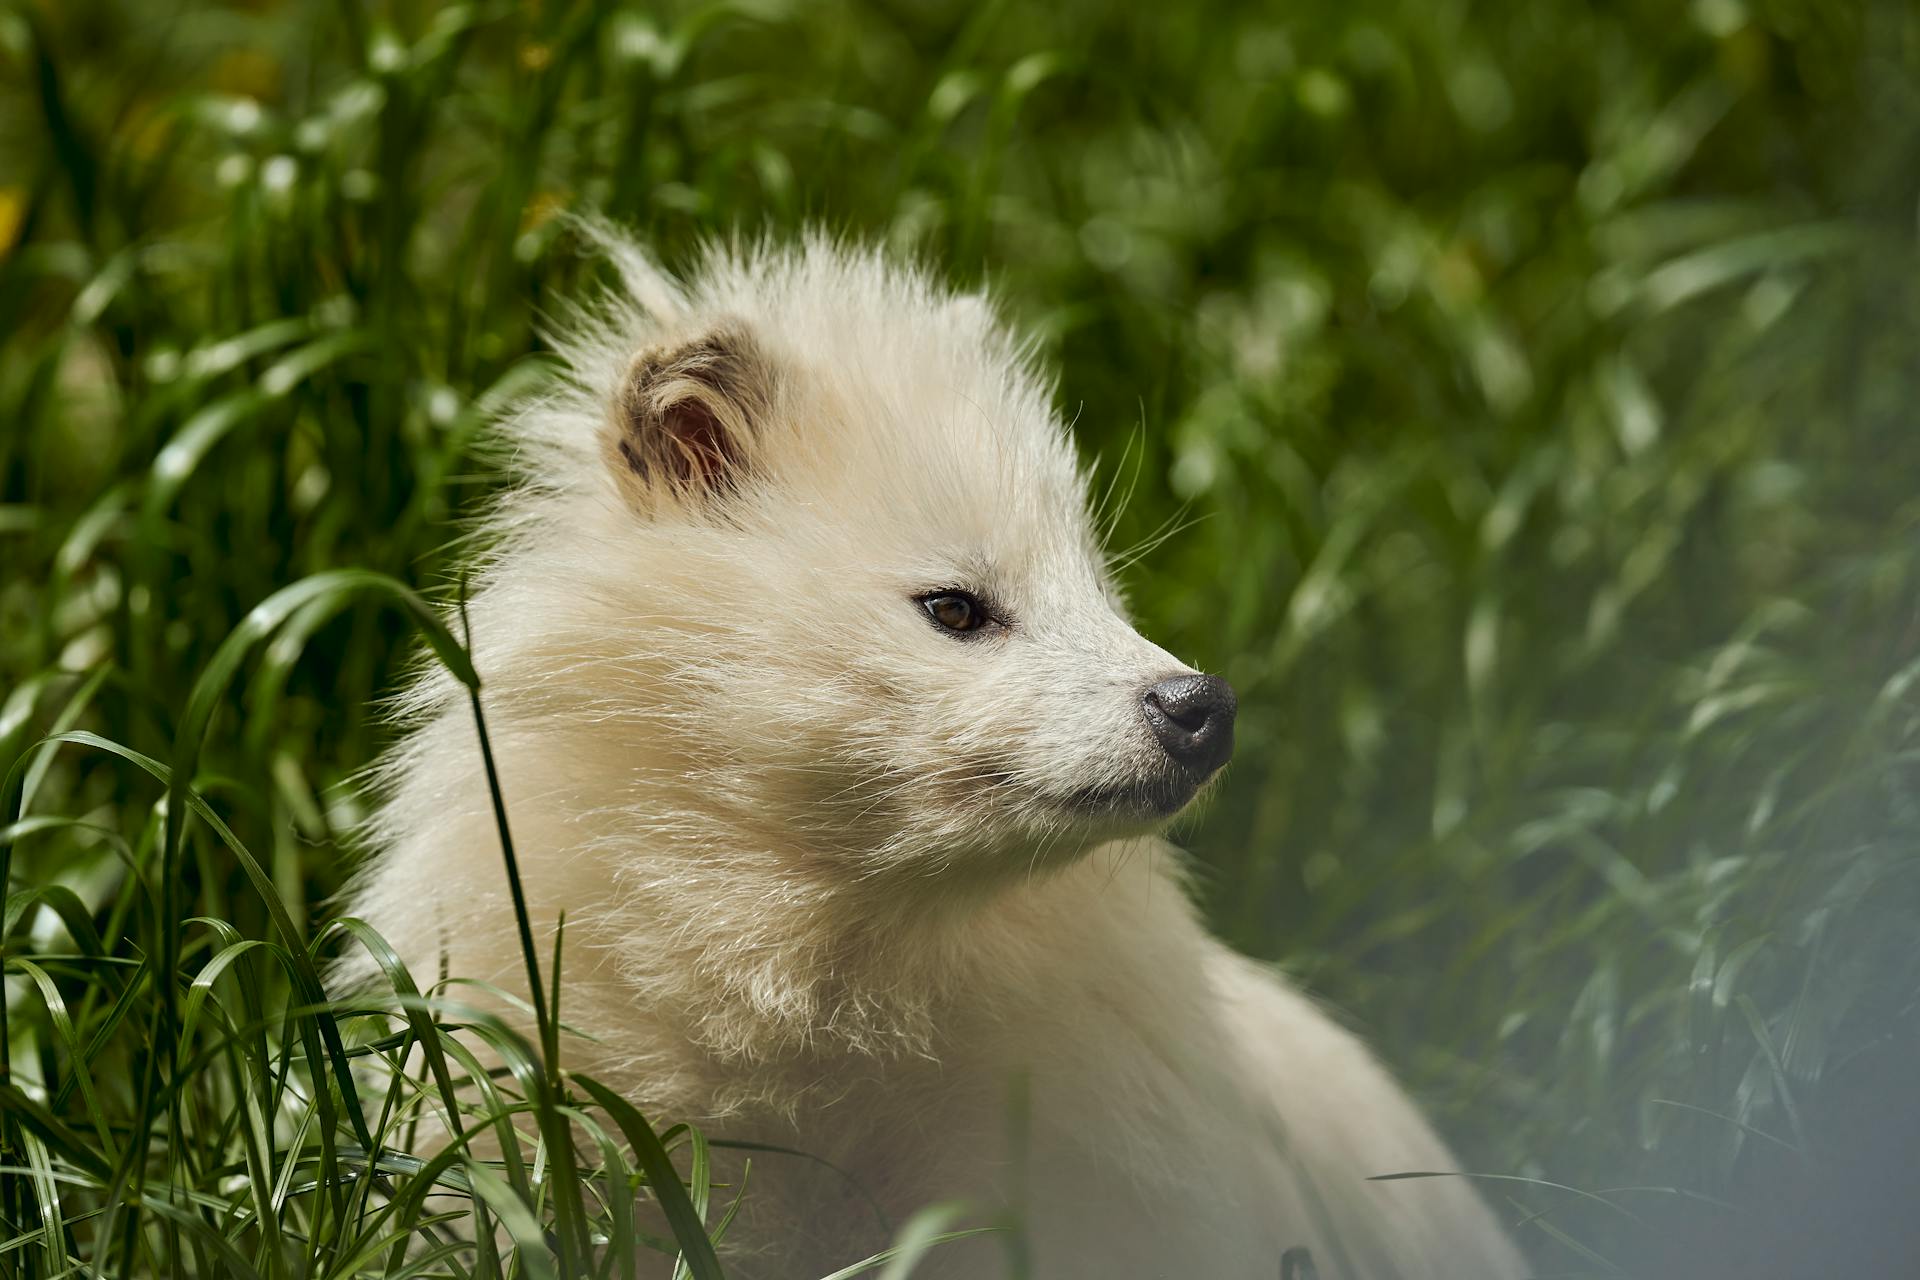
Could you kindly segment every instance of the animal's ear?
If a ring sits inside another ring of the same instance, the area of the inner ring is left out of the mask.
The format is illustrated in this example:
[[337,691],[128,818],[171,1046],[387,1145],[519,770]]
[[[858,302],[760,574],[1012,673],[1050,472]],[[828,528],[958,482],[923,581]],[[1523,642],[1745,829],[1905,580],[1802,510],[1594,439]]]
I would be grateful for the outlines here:
[[697,501],[730,491],[739,484],[753,457],[756,432],[768,409],[773,389],[768,368],[750,337],[742,330],[721,327],[676,347],[645,350],[636,356],[616,396],[604,434],[605,454],[619,487],[642,510],[664,496]]

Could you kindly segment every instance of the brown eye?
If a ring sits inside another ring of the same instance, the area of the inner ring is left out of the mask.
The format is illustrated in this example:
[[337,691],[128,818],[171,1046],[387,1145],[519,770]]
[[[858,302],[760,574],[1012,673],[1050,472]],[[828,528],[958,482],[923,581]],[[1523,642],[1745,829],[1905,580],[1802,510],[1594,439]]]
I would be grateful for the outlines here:
[[921,598],[920,602],[930,618],[940,627],[950,632],[965,633],[977,631],[990,620],[987,612],[978,600],[963,592],[943,592]]

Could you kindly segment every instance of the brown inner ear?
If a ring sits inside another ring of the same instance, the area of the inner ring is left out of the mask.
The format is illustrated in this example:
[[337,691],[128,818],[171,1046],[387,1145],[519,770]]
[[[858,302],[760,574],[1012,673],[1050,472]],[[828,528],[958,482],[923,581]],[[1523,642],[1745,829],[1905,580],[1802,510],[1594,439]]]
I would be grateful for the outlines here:
[[745,462],[745,437],[766,393],[758,381],[759,363],[745,336],[721,331],[674,351],[642,353],[635,361],[610,423],[613,464],[646,489],[658,481],[684,494],[713,493],[732,486]]
[[[674,483],[704,489],[716,489],[741,462],[738,446],[713,407],[700,396],[693,396],[671,405],[663,416],[664,435],[671,446],[662,451],[663,466]],[[630,463],[635,460],[622,443]]]

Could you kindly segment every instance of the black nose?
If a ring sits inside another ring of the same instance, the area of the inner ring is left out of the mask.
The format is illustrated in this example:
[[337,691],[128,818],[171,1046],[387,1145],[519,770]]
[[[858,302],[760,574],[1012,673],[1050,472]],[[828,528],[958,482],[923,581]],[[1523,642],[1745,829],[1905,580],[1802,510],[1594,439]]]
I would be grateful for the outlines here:
[[1237,700],[1231,685],[1216,676],[1189,674],[1166,679],[1150,687],[1141,698],[1145,718],[1170,756],[1190,772],[1204,778],[1223,766],[1231,755]]

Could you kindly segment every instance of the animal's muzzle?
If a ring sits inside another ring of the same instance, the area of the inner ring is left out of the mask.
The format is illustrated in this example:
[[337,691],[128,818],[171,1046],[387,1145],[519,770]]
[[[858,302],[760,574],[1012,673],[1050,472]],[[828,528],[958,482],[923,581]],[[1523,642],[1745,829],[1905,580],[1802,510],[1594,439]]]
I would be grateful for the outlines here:
[[1232,755],[1237,699],[1232,687],[1220,677],[1188,673],[1155,683],[1141,696],[1144,717],[1170,758],[1197,784],[1222,767]]

